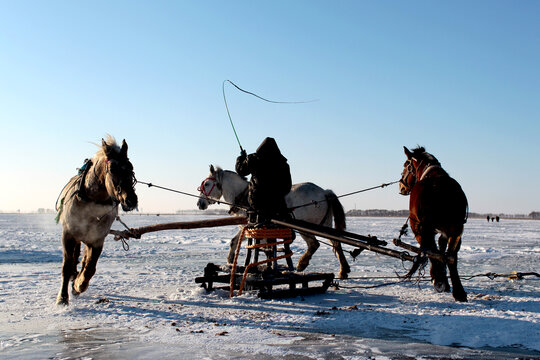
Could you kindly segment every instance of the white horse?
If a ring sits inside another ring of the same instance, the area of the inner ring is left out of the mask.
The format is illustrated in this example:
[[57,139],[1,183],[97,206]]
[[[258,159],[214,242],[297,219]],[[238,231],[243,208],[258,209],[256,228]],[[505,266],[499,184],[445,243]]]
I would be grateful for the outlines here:
[[[342,230],[346,229],[344,209],[332,190],[325,190],[315,184],[307,182],[293,185],[290,192],[285,197],[286,203],[289,209],[294,209],[292,213],[294,218],[316,224],[331,227],[333,218],[335,229]],[[248,207],[247,197],[248,193],[248,181],[243,177],[232,171],[222,169],[211,165],[209,175],[199,186],[200,195],[197,205],[200,210],[206,210],[209,205],[213,204],[222,197],[228,203]],[[297,270],[302,271],[308,266],[311,258],[320,245],[315,236],[303,233],[299,233],[307,245],[307,250],[300,258],[297,265]],[[332,241],[334,250],[338,257],[340,264],[339,278],[347,279],[350,268],[342,249],[341,243]],[[227,260],[229,264],[233,262],[238,240],[241,234],[240,229],[231,242]],[[230,212],[237,215],[245,215],[245,211],[232,205]]]

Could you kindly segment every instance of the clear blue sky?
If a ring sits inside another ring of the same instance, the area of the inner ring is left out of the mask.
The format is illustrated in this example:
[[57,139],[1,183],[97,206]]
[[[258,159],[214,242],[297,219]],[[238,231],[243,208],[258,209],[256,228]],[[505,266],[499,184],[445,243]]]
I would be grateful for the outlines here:
[[[228,120],[221,92],[222,82],[228,78],[244,88],[274,100],[292,101],[319,99],[311,104],[271,105],[226,87],[229,106],[242,145],[251,153],[266,136],[274,136],[290,164],[294,182],[311,181],[340,195],[400,178],[404,157],[402,146],[423,145],[440,160],[444,168],[463,185],[472,212],[528,213],[540,209],[540,2],[536,1],[210,1],[22,1],[0,2],[0,211],[32,211],[38,208],[52,208],[60,190],[86,158],[96,153],[95,145],[108,133],[129,143],[129,151],[138,179],[194,193],[212,163],[232,170],[239,150]],[[346,209],[406,209],[409,201],[395,186],[341,199]],[[195,208],[196,199],[138,185],[140,208],[144,211],[170,211]]]

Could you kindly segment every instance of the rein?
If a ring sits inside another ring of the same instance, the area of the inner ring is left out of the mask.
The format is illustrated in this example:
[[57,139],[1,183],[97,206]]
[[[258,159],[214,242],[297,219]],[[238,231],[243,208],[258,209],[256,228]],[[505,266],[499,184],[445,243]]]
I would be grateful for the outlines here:
[[[399,179],[398,181],[394,181],[389,183],[384,183],[380,185],[371,187],[356,191],[340,195],[341,196],[336,196],[336,198],[340,198],[360,193],[365,192],[376,189],[381,188],[398,183],[401,181]],[[328,199],[325,199],[317,201],[315,200],[310,201],[312,202],[307,203],[297,206],[289,208],[289,210],[293,211],[299,208],[308,206],[313,205],[317,205],[322,202],[326,202],[330,200]]]
[[[249,210],[251,207],[225,201],[208,196],[206,191],[202,191],[205,189],[203,185],[207,180],[211,180],[215,181],[215,177],[208,177],[202,181],[201,186],[198,187],[197,190],[203,193],[207,199],[213,200],[218,204],[223,204],[238,208],[245,210]],[[149,187],[155,187],[164,190],[200,199],[204,197],[199,196],[201,195],[196,195],[178,190],[161,186],[146,182],[137,180],[137,183],[143,184]],[[335,197],[340,198],[372,190],[379,188],[383,188],[400,182],[399,180],[388,183],[384,183],[380,185],[371,187],[348,193]],[[314,205],[316,206],[320,203],[329,201],[327,199],[323,199],[318,201],[314,200],[308,203],[293,207],[287,209],[291,212],[299,208]],[[207,193],[210,194],[216,184],[213,184],[212,189]]]
[[[144,184],[142,185],[146,185],[149,187],[155,187],[164,190],[184,195],[197,198],[199,199],[204,198],[199,195],[197,195],[169,188],[142,181],[137,180],[137,183]],[[249,207],[241,206],[243,205],[234,204],[224,201],[206,196],[206,198],[214,201],[219,204],[223,204],[231,206],[235,206],[241,208],[245,210],[249,210]]]

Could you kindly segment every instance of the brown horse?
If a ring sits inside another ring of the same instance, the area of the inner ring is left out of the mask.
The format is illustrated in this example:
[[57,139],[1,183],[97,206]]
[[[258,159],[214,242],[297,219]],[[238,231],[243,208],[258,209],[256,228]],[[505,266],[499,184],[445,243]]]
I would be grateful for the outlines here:
[[[451,290],[446,275],[446,264],[448,267],[453,288],[452,293],[456,301],[467,301],[467,295],[460,281],[457,268],[457,254],[461,245],[461,238],[468,215],[468,206],[467,199],[458,182],[449,176],[434,156],[426,152],[423,147],[418,147],[410,151],[405,147],[403,148],[407,157],[400,182],[400,194],[405,195],[410,195],[409,216],[411,228],[422,250],[436,251],[455,259],[452,263],[445,263],[431,259],[431,268],[430,272],[434,287],[439,292]],[[415,264],[407,276],[411,276],[417,270],[419,265]],[[438,249],[435,241],[435,236],[439,232]]]
[[[73,280],[72,291],[75,296],[87,290],[91,278],[95,274],[97,261],[102,251],[104,241],[118,213],[118,207],[120,203],[124,211],[131,211],[137,207],[138,200],[134,188],[136,182],[132,165],[127,156],[128,146],[124,139],[120,148],[110,135],[106,140],[102,140],[102,145],[100,149],[91,160],[87,160],[77,175],[72,178],[61,192],[57,203],[58,219],[62,224],[62,240],[63,250],[62,283],[57,299],[57,304],[67,305],[69,301],[68,287],[70,280]],[[80,272],[77,271],[81,242],[85,244],[85,248]]]

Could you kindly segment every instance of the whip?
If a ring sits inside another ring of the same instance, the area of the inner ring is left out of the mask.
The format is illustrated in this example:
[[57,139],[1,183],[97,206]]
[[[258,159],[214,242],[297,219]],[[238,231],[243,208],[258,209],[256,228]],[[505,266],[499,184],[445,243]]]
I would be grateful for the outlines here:
[[224,80],[222,84],[222,92],[225,105],[228,117],[233,130],[234,134],[239,145],[241,151],[244,151],[241,145],[234,125],[231,117],[226,98],[225,91],[225,83],[229,83],[233,86],[240,91],[253,96],[257,98],[266,102],[277,104],[297,104],[308,103],[313,102],[318,100],[300,101],[289,102],[281,101],[275,101],[264,98],[252,92],[245,90],[241,88],[230,80]]

